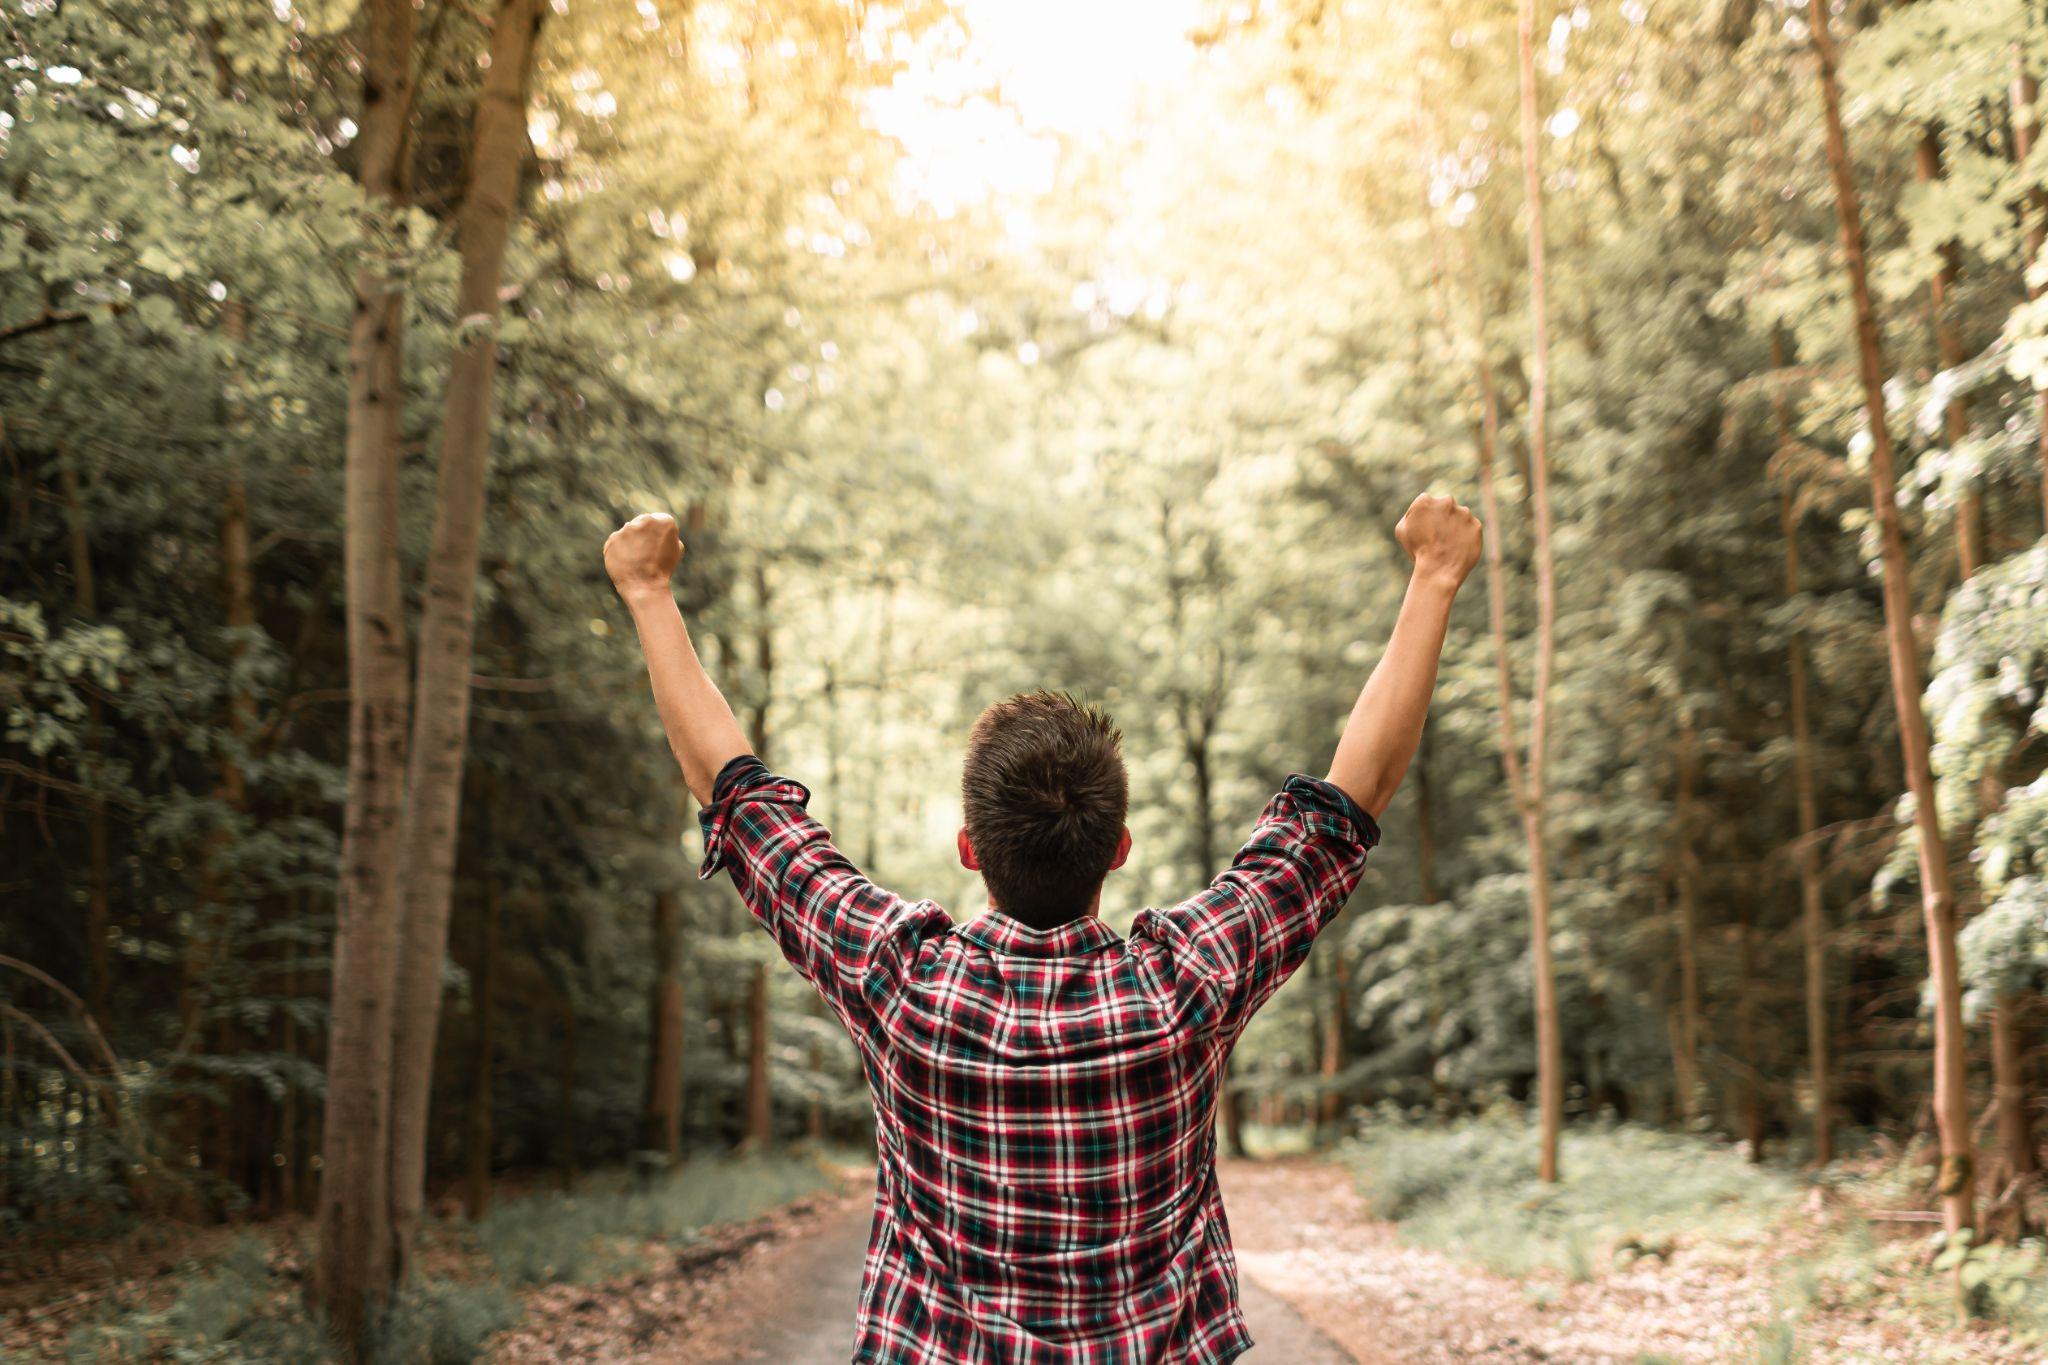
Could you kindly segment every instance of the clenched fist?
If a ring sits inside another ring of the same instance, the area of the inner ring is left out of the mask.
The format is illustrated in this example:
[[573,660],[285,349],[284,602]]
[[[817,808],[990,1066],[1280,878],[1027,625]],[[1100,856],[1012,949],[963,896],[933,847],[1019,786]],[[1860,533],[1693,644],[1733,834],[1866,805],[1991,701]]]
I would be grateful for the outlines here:
[[1470,510],[1447,495],[1420,494],[1397,525],[1394,535],[1414,561],[1417,571],[1447,578],[1453,585],[1460,584],[1480,558],[1483,535],[1481,523]]
[[620,595],[629,601],[650,594],[668,595],[672,576],[684,552],[674,519],[666,513],[640,513],[607,538],[603,552],[605,565]]

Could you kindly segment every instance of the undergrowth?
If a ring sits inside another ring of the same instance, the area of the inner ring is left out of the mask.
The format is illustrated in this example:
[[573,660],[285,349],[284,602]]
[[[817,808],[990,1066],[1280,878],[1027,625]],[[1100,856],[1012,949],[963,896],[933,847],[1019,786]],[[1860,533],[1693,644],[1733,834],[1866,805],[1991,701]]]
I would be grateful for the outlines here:
[[517,1285],[557,1282],[589,1282],[625,1271],[636,1263],[639,1245],[652,1240],[687,1241],[714,1225],[751,1218],[825,1188],[833,1178],[818,1160],[800,1156],[702,1157],[646,1181],[619,1174],[593,1177],[573,1193],[539,1193],[501,1201],[476,1225],[477,1242],[499,1277]]
[[[411,1284],[373,1325],[370,1358],[376,1365],[459,1365],[484,1358],[485,1342],[520,1320],[519,1288],[550,1282],[588,1282],[629,1268],[648,1241],[688,1242],[714,1225],[750,1218],[829,1186],[833,1177],[824,1163],[808,1157],[701,1158],[651,1178],[597,1174],[576,1192],[535,1193],[504,1199],[478,1225],[439,1224],[430,1235],[459,1251],[452,1275]],[[70,1365],[152,1361],[184,1365],[268,1365],[277,1362],[329,1365],[339,1360],[305,1296],[312,1271],[291,1275],[281,1271],[268,1242],[250,1233],[213,1258],[182,1267],[170,1297],[127,1289],[112,1294],[68,1334],[59,1356]]]
[[[1550,1278],[1531,1293],[1553,1294],[1556,1276],[1582,1282],[1635,1257],[1667,1258],[1687,1246],[1756,1253],[1797,1224],[1801,1250],[1774,1265],[1771,1307],[1741,1358],[1763,1365],[1792,1365],[1824,1346],[1833,1314],[1889,1324],[1896,1339],[1917,1340],[1929,1361],[1974,1359],[1970,1332],[1956,1333],[1958,1283],[1966,1315],[2025,1344],[2048,1346],[2048,1245],[2036,1237],[2013,1245],[1952,1244],[1864,1216],[1876,1210],[1916,1207],[1924,1198],[1927,1166],[1912,1152],[1839,1163],[1811,1177],[1749,1163],[1735,1150],[1692,1136],[1615,1123],[1576,1125],[1563,1134],[1559,1161],[1567,1179],[1549,1187],[1536,1180],[1536,1143],[1524,1115],[1508,1108],[1454,1122],[1418,1122],[1385,1112],[1340,1150],[1378,1216],[1398,1224],[1403,1240],[1515,1278]],[[1801,1194],[1810,1191],[1822,1218],[1794,1214]]]
[[1514,1277],[1554,1271],[1577,1281],[1592,1278],[1618,1259],[1669,1255],[1680,1241],[1737,1242],[1760,1239],[1796,1196],[1796,1181],[1697,1138],[1617,1123],[1575,1125],[1562,1136],[1560,1162],[1569,1179],[1549,1186],[1538,1181],[1535,1144],[1520,1112],[1497,1111],[1486,1116],[1444,1123],[1414,1123],[1387,1114],[1342,1149],[1377,1215],[1398,1223],[1408,1240]]

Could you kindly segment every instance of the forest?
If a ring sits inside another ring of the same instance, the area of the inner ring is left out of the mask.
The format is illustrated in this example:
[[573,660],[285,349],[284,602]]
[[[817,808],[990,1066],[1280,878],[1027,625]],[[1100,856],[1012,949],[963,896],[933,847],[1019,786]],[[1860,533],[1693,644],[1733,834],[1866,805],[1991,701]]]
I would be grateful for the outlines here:
[[[673,511],[687,545],[677,599],[749,738],[877,881],[967,917],[986,901],[953,854],[966,728],[991,700],[1045,686],[1103,703],[1125,732],[1134,850],[1103,899],[1117,927],[1215,876],[1288,773],[1320,774],[1399,605],[1407,567],[1392,527],[1417,492],[1448,491],[1483,514],[1488,559],[1459,600],[1424,742],[1352,904],[1236,1048],[1217,1126],[1255,1236],[1288,1197],[1390,1233],[1467,1343],[1378,1321],[1389,1360],[2024,1360],[2048,1348],[2048,318],[2047,8],[2025,0],[1173,0],[0,0],[0,1360],[810,1359],[791,1345],[716,1345],[716,1305],[871,1163],[872,1111],[858,1054],[705,857],[601,544],[635,512]],[[1290,1292],[1272,1253],[1245,1270],[1344,1351],[1367,1289]],[[1736,1325],[1641,1323],[1662,1274]]]

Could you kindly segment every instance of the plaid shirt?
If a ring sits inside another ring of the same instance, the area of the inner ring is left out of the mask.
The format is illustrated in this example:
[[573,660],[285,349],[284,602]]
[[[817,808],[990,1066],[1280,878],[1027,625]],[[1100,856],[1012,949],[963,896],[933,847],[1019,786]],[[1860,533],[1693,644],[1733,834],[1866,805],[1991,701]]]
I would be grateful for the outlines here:
[[857,1321],[856,1365],[1081,1362],[1097,1365],[1232,1361],[1252,1344],[1237,1301],[1236,1266],[1216,1177],[1214,1115],[1226,1058],[1250,1017],[1295,970],[1358,882],[1378,828],[1339,788],[1304,776],[1289,777],[1230,868],[1198,895],[1171,909],[1141,911],[1126,939],[1092,916],[1041,932],[992,910],[957,928],[936,903],[909,903],[866,880],[806,810],[809,792],[746,755],[727,765],[704,812],[706,878],[723,867],[791,963],[830,1003],[858,1044],[877,1116],[878,1190]]

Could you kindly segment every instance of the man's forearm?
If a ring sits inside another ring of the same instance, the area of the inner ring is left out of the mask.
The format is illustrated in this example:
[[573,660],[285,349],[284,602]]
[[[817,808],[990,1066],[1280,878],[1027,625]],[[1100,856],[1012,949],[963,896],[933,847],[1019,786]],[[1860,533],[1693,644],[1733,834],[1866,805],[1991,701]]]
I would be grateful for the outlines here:
[[1420,568],[1411,577],[1398,618],[1383,655],[1359,695],[1337,748],[1328,778],[1375,818],[1383,814],[1414,756],[1427,715],[1452,605],[1460,583],[1457,577]]
[[682,770],[687,786],[700,803],[708,804],[717,774],[732,758],[748,752],[750,747],[728,704],[701,664],[670,590],[635,592],[627,598],[647,661],[652,688],[669,744]]

